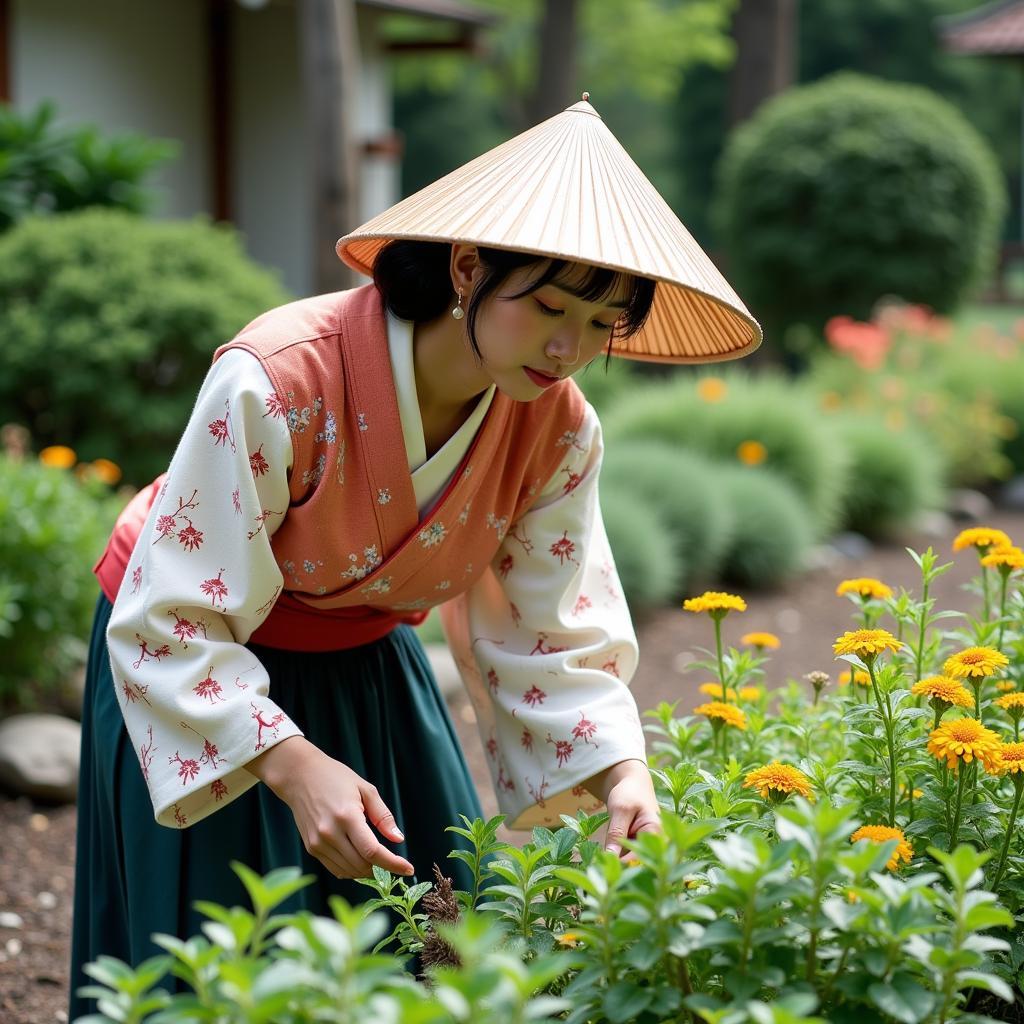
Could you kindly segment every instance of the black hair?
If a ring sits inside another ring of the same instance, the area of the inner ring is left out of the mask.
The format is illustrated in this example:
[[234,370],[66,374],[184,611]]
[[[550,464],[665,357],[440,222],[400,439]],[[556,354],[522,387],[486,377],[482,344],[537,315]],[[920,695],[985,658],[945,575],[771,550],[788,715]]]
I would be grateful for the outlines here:
[[[509,298],[521,298],[556,280],[583,301],[596,302],[612,296],[619,283],[625,280],[629,287],[625,307],[617,319],[609,343],[609,352],[613,339],[628,338],[641,329],[650,311],[656,287],[654,280],[612,269],[583,264],[580,272],[565,279],[565,269],[576,265],[571,261],[503,249],[478,246],[478,252],[484,271],[466,306],[467,333],[475,353],[480,356],[475,330],[481,305],[498,290],[514,271],[536,265],[547,265],[523,290]],[[450,272],[451,243],[396,239],[379,253],[374,266],[374,281],[387,308],[397,317],[416,322],[433,320],[449,310],[453,295]]]

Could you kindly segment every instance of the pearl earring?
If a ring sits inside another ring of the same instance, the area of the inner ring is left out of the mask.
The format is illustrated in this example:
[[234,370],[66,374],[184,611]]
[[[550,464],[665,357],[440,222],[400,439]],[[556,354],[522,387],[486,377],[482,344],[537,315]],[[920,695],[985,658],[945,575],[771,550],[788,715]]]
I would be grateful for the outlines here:
[[463,297],[463,293],[461,289],[458,290],[458,301],[456,306],[451,311],[451,316],[458,321],[464,319],[465,313],[462,307]]

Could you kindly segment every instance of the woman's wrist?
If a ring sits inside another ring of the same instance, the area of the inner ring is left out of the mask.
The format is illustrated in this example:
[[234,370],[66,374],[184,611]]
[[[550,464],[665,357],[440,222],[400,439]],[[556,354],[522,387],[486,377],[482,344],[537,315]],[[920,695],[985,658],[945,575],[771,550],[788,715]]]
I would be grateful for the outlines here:
[[296,735],[286,738],[247,762],[244,767],[277,794],[289,779],[294,777],[300,763],[318,748],[304,737]]
[[646,777],[649,771],[646,762],[638,758],[628,758],[611,765],[587,779],[582,784],[586,789],[601,800],[606,803],[609,792],[619,781],[636,771],[642,771]]

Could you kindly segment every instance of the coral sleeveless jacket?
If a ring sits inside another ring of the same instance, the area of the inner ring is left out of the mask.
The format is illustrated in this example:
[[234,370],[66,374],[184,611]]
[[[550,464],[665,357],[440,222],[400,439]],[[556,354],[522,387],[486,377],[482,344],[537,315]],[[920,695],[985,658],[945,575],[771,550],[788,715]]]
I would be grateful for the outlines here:
[[[582,420],[586,402],[575,383],[565,380],[529,403],[517,402],[497,392],[467,454],[429,512],[421,520],[408,465],[380,295],[372,284],[357,289],[300,300],[261,315],[214,355],[242,347],[259,359],[274,388],[266,414],[284,417],[292,439],[293,461],[289,477],[290,503],[270,543],[285,581],[269,615],[251,637],[252,642],[295,650],[341,650],[379,638],[401,621],[419,621],[429,608],[466,591],[485,571],[503,539],[557,469]],[[106,594],[114,600],[139,533],[153,503],[161,498],[163,478],[158,478],[127,505],[95,570]]]

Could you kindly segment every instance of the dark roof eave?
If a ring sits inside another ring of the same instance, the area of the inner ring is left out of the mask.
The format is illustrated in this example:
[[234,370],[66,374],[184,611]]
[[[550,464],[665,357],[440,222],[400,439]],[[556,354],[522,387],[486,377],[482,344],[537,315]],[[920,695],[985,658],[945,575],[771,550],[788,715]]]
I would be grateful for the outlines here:
[[462,3],[458,0],[357,0],[361,6],[377,8],[381,10],[437,20],[442,20],[480,28],[490,27],[499,23],[501,19],[499,15]]

